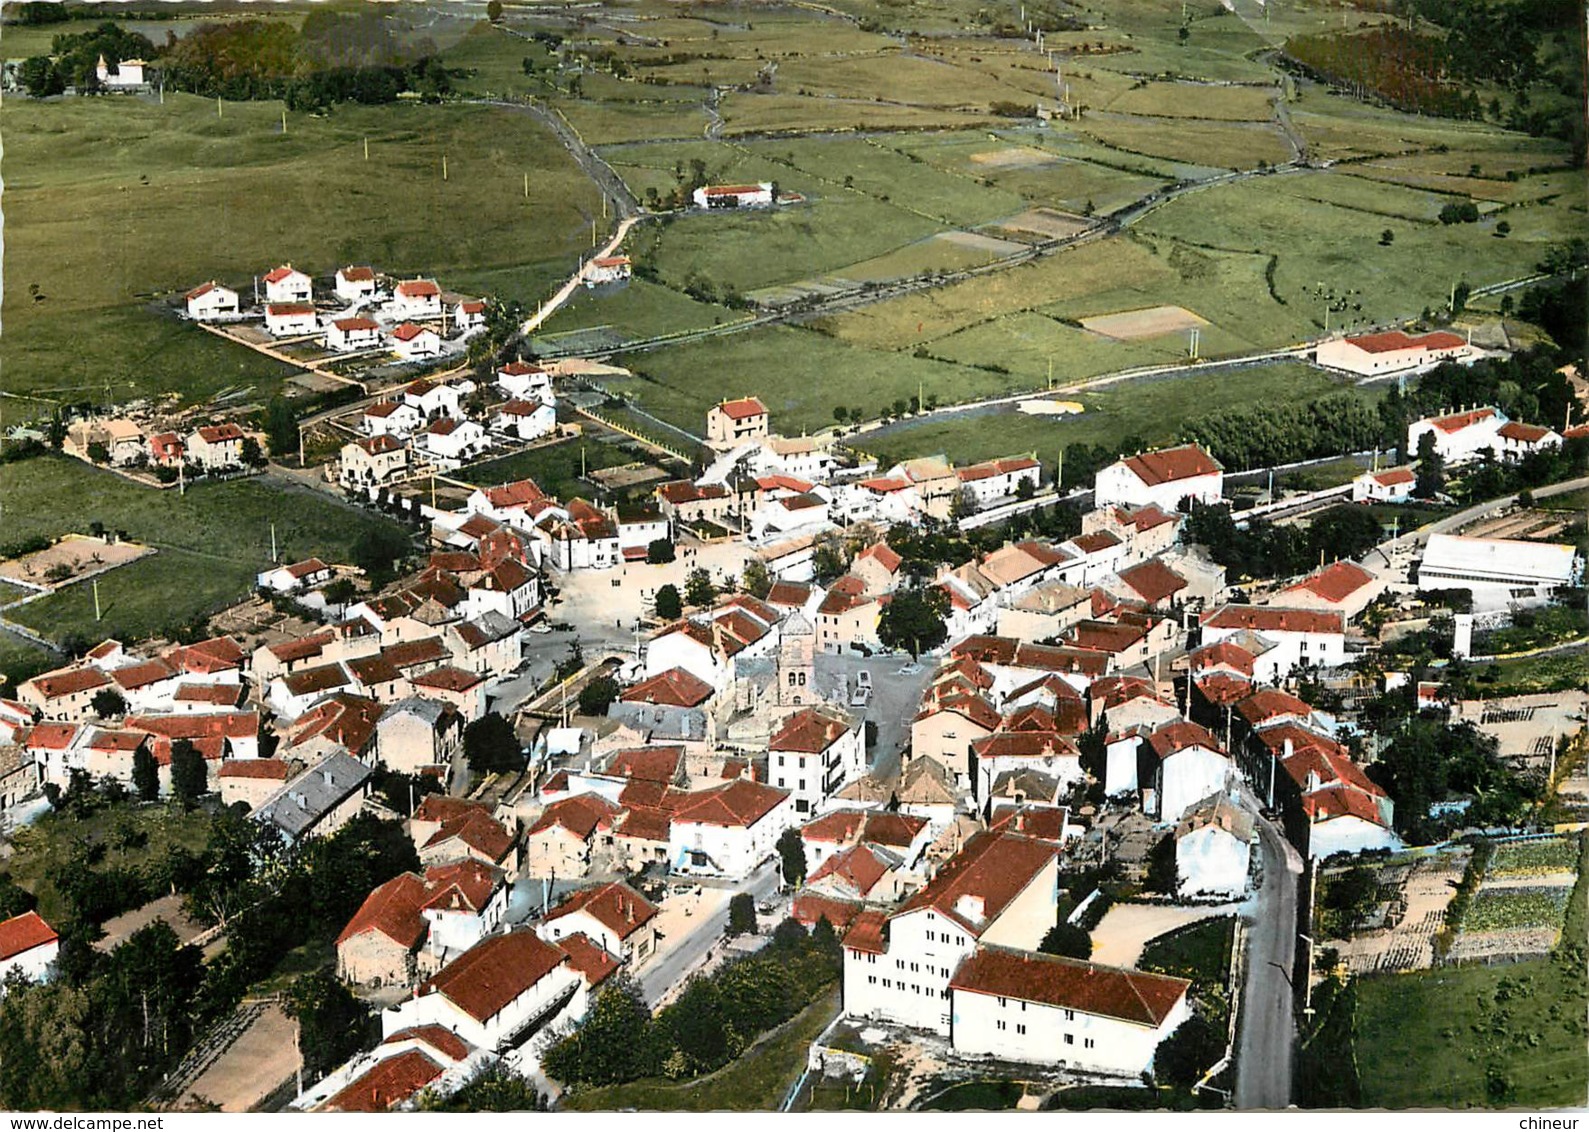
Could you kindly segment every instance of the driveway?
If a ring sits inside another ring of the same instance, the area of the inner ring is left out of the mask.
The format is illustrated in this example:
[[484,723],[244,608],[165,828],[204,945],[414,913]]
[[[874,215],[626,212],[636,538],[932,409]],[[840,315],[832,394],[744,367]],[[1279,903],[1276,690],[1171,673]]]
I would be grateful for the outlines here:
[[1265,820],[1257,821],[1264,876],[1247,934],[1246,978],[1240,1008],[1235,1099],[1236,1109],[1284,1109],[1291,1104],[1292,1064],[1296,1034],[1291,979],[1296,943],[1297,886],[1303,863],[1276,826]]

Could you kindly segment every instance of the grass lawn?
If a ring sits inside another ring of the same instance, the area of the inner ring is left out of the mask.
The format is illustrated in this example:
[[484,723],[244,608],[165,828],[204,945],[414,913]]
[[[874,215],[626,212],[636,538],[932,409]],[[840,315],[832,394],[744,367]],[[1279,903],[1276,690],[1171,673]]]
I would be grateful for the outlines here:
[[471,465],[460,470],[454,477],[479,486],[493,486],[530,477],[547,493],[566,502],[576,496],[591,498],[598,490],[595,484],[581,478],[581,468],[591,471],[635,462],[639,457],[616,445],[589,438],[580,438],[524,451],[508,456]]
[[1522,694],[1583,688],[1589,681],[1589,647],[1553,654],[1504,660],[1486,666],[1481,672],[1481,680],[1493,669],[1497,670],[1495,682],[1484,681],[1485,696]]
[[1081,415],[1056,417],[1026,415],[1012,408],[973,412],[896,425],[881,433],[858,437],[858,446],[887,464],[918,454],[940,452],[961,463],[1034,450],[1046,463],[1056,458],[1062,446],[1078,443],[1115,445],[1134,437],[1151,446],[1177,440],[1182,423],[1193,416],[1256,403],[1307,400],[1340,387],[1320,371],[1298,364],[1281,364],[1181,377],[1134,381],[1074,396],[1086,409]]
[[1147,942],[1137,965],[1142,969],[1159,972],[1193,980],[1218,984],[1227,977],[1234,938],[1235,917],[1227,916],[1200,921]]
[[50,812],[10,834],[15,851],[5,866],[12,879],[37,897],[39,914],[55,925],[66,919],[67,903],[48,876],[54,869],[68,865],[81,852],[104,853],[94,864],[95,870],[160,868],[171,850],[178,847],[194,852],[204,849],[213,819],[201,809],[185,812],[177,805],[144,805],[130,802],[106,807],[81,818],[65,813]]
[[543,325],[542,334],[551,335],[583,329],[604,328],[627,340],[647,338],[683,330],[711,326],[721,321],[744,316],[725,307],[700,302],[671,288],[642,279],[633,278],[621,288],[581,289]]
[[[3,357],[9,391],[68,401],[104,391],[107,380],[117,397],[172,392],[200,401],[224,387],[252,385],[271,393],[288,368],[175,320],[166,303],[212,276],[248,292],[254,275],[287,260],[323,278],[348,261],[372,263],[382,271],[436,275],[445,287],[469,288],[501,271],[502,294],[534,303],[545,281],[568,270],[589,241],[589,216],[601,214],[596,191],[546,131],[524,112],[457,105],[340,106],[325,118],[289,114],[287,134],[281,134],[281,103],[229,103],[218,118],[215,102],[169,93],[164,104],[139,99],[7,100],[0,115],[7,151],[7,279]],[[449,181],[439,176],[443,153],[449,160]],[[530,197],[524,199],[523,174],[530,174]]]
[[989,1079],[962,1083],[946,1090],[918,1107],[926,1111],[1012,1111],[1025,1092],[1025,1088],[1020,1082],[998,1079]]
[[1273,165],[1290,160],[1292,153],[1279,129],[1268,124],[1203,122],[1179,119],[1172,122],[1147,119],[1095,115],[1084,119],[1076,128],[1079,132],[1107,146],[1125,153],[1232,169],[1251,169],[1263,162]]
[[38,673],[54,666],[58,659],[32,643],[9,632],[0,631],[0,673],[4,678],[0,688],[8,686],[12,687]]
[[837,1014],[840,994],[834,988],[725,1068],[696,1081],[676,1083],[653,1079],[581,1091],[563,1098],[559,1107],[571,1111],[609,1111],[633,1109],[643,1111],[769,1111],[775,1109],[803,1069],[810,1043]]
[[1532,1108],[1584,1105],[1589,1086],[1589,1062],[1584,1055],[1584,1019],[1589,1010],[1589,981],[1583,962],[1589,875],[1582,871],[1567,908],[1566,924],[1556,953],[1549,958],[1496,967],[1447,967],[1411,974],[1358,979],[1353,1035],[1364,1106],[1389,1108],[1522,1106]]
[[92,587],[75,584],[13,612],[13,618],[55,639],[72,631],[96,640],[110,635],[137,641],[245,595],[252,587],[255,573],[268,565],[272,522],[283,562],[317,555],[329,561],[346,562],[359,534],[386,521],[323,495],[258,477],[189,487],[186,495],[144,487],[71,458],[50,456],[0,466],[0,498],[4,498],[8,534],[18,538],[86,531],[95,519],[157,549],[158,553],[103,575],[99,584],[104,620],[94,620]]

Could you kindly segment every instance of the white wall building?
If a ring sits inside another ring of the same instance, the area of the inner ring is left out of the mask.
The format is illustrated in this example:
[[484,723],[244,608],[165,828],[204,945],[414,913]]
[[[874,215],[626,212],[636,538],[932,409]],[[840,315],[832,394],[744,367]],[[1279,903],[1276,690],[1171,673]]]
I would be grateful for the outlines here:
[[276,337],[284,337],[313,334],[319,327],[314,307],[307,303],[282,302],[268,304],[265,311],[265,327],[268,333]]
[[1099,471],[1095,477],[1094,506],[1100,508],[1116,505],[1139,507],[1155,504],[1167,511],[1175,511],[1183,499],[1190,498],[1209,504],[1222,498],[1223,474],[1218,464],[1196,444],[1140,454],[1122,459]]
[[1319,365],[1363,376],[1379,376],[1427,367],[1446,360],[1465,361],[1478,356],[1479,352],[1461,336],[1447,331],[1438,331],[1414,337],[1398,330],[1333,339],[1319,345],[1315,356]]
[[687,875],[745,878],[763,861],[774,854],[777,840],[785,830],[798,823],[791,793],[740,778],[721,786],[690,794],[672,814],[669,841],[669,857],[674,872]]
[[1539,590],[1581,584],[1585,564],[1572,545],[1436,534],[1430,535],[1417,571],[1419,590],[1464,589],[1474,593],[1508,596],[1513,589]]
[[1424,435],[1433,435],[1435,450],[1449,466],[1479,460],[1496,449],[1498,433],[1508,422],[1508,418],[1495,407],[1483,407],[1419,420],[1409,425],[1404,459],[1416,459]]
[[306,273],[294,269],[289,263],[271,270],[263,278],[266,303],[308,303],[312,301],[312,281]]
[[184,297],[186,310],[189,317],[201,321],[236,316],[239,312],[239,293],[212,280],[189,291]]
[[1294,668],[1333,668],[1345,664],[1345,619],[1343,613],[1282,607],[1228,604],[1201,615],[1202,645],[1211,644],[1244,632],[1255,633],[1272,646],[1255,660],[1253,678],[1256,683],[1276,683],[1288,676]]

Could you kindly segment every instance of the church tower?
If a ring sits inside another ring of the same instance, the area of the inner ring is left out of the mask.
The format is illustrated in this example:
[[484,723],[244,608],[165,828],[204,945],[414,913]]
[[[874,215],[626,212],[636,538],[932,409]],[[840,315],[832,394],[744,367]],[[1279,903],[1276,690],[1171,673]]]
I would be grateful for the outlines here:
[[821,702],[816,690],[814,669],[815,635],[814,626],[797,609],[787,617],[781,627],[777,671],[777,704],[781,707],[796,707],[807,706]]

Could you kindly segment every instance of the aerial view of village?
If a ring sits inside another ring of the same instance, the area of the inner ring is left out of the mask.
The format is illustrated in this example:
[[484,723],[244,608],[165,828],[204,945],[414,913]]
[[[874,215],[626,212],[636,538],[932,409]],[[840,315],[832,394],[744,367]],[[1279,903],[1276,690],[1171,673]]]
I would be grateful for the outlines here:
[[1570,0],[27,0],[0,8],[3,276],[0,310],[0,1110],[138,1114],[588,1112],[1176,1112],[1259,1110],[1581,1110],[1589,1100],[1589,248],[1584,7]]

